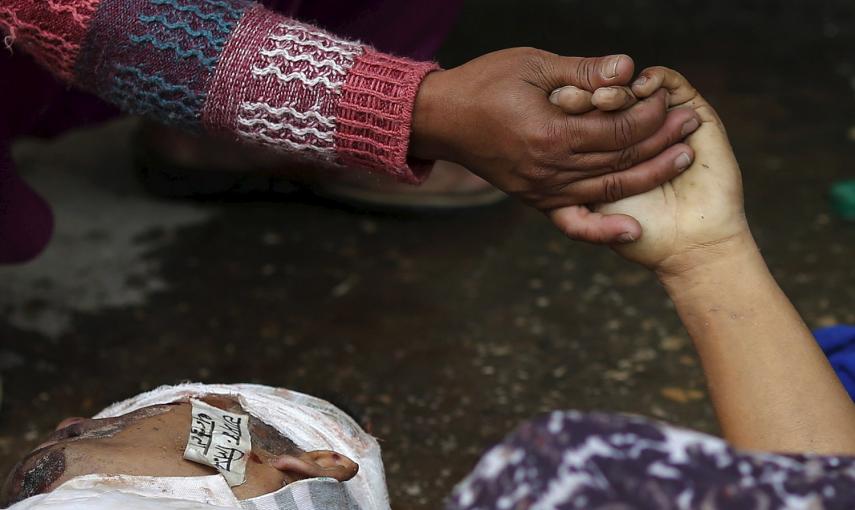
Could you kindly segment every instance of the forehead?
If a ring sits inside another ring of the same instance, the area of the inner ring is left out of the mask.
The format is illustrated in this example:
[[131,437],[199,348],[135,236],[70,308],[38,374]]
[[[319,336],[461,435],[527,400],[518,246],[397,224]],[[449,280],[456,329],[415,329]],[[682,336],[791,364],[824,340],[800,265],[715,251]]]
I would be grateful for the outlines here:
[[144,418],[164,413],[174,406],[164,405],[145,408],[116,418],[88,420],[68,426],[51,434],[44,443],[21,460],[13,467],[0,491],[0,507],[5,507],[19,501],[44,492],[63,475],[66,469],[66,444],[83,439],[94,439],[110,437],[121,431],[128,425]]

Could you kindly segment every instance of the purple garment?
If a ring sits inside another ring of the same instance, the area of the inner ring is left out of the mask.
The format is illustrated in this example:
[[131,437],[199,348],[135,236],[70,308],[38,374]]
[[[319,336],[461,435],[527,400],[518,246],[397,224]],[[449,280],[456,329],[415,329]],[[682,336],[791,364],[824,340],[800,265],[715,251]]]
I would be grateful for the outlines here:
[[[13,53],[0,48],[0,124],[0,264],[20,263],[32,259],[42,251],[50,239],[53,227],[53,217],[49,207],[17,174],[9,154],[11,141],[20,136],[54,136],[68,129],[105,120],[120,113],[93,96],[68,88],[17,49]],[[452,27],[463,0],[435,0],[431,2],[402,2],[393,0],[264,0],[267,7],[300,20],[312,22],[343,37],[362,40],[385,52],[421,60],[431,60]]]
[[448,502],[446,510],[542,509],[547,510],[668,510],[691,509],[727,510],[790,509],[852,510],[855,506],[855,458],[811,455],[788,455],[740,451],[718,438],[638,417],[569,411],[552,413],[523,425],[503,442],[486,453],[472,474],[457,487]]
[[0,264],[20,263],[32,259],[42,251],[50,239],[53,229],[53,216],[47,203],[18,176],[9,152],[12,140],[19,136],[52,136],[68,128],[107,118],[114,113],[110,107],[93,97],[69,89],[40,67],[28,56],[17,51],[12,54],[5,50],[0,50],[0,76],[7,77],[0,81]]
[[53,230],[53,216],[47,203],[28,186],[15,172],[11,162],[8,145],[0,141],[0,264],[21,262],[31,259],[40,253],[49,240]]

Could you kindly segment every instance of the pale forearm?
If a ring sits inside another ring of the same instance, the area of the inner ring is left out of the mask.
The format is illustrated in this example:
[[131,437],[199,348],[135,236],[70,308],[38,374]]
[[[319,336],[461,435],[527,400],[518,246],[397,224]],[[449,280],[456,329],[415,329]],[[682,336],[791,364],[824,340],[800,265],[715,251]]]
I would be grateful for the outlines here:
[[855,407],[801,318],[769,272],[750,234],[746,233],[728,244],[702,264],[675,275],[663,276],[662,280],[697,348],[709,383],[711,395],[725,435],[732,443],[744,448],[779,451],[835,453],[855,453]]

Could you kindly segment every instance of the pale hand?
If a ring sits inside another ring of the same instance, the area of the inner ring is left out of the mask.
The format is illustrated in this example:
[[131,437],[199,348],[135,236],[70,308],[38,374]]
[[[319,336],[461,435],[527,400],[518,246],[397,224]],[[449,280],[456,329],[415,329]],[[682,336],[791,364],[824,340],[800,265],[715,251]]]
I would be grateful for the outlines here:
[[748,230],[744,209],[740,169],[734,155],[723,124],[715,111],[681,74],[667,68],[656,67],[645,70],[633,86],[633,92],[640,97],[648,97],[661,87],[668,90],[670,107],[691,107],[699,114],[702,126],[686,140],[695,152],[695,159],[690,168],[672,180],[644,194],[597,206],[596,211],[605,214],[625,214],[637,218],[643,229],[643,237],[632,243],[613,247],[623,257],[664,274],[677,274],[712,259],[725,250],[730,241],[746,234]]

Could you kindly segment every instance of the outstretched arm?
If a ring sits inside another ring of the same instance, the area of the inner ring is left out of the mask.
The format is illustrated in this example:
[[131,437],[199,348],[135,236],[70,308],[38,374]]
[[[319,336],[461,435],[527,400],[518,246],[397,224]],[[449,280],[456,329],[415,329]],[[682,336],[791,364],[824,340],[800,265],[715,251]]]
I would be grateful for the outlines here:
[[681,271],[660,273],[660,277],[699,353],[708,382],[711,396],[725,437],[737,446],[752,449],[783,452],[811,452],[833,454],[855,454],[855,407],[806,325],[770,273],[750,233],[745,233],[684,258]]
[[640,220],[645,233],[637,243],[615,248],[622,255],[654,270],[669,294],[700,355],[714,404],[726,438],[739,447],[774,451],[855,454],[855,406],[794,307],[772,277],[745,221],[739,168],[722,125],[714,110],[678,73],[664,68],[654,68],[644,71],[632,90],[641,98],[665,87],[672,107],[692,107],[702,119],[702,127],[687,140],[697,154],[694,164],[683,174],[652,192],[600,207],[601,212],[631,214]]

